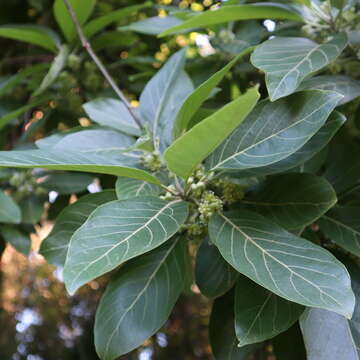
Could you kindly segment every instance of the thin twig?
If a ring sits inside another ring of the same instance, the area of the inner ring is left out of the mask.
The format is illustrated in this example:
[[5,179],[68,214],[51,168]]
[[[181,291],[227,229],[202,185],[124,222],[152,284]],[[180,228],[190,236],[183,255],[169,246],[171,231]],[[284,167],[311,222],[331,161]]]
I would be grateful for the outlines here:
[[141,123],[135,114],[132,107],[123,93],[117,85],[97,55],[94,51],[90,43],[86,37],[82,29],[75,12],[72,6],[68,0],[63,0],[66,7],[70,15],[79,37],[82,45],[86,50],[105,78],[111,86],[115,92],[123,102],[129,111],[137,125],[142,129],[142,125]]

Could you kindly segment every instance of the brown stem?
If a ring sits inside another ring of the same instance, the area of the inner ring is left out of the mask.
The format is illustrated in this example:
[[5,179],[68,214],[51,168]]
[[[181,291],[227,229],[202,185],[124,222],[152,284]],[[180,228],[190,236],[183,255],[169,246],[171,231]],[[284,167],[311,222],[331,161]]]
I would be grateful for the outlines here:
[[82,45],[86,50],[103,75],[115,92],[123,102],[129,111],[132,116],[134,120],[141,129],[142,125],[141,123],[135,114],[132,107],[123,93],[117,85],[97,55],[94,51],[90,43],[86,37],[82,29],[75,12],[72,6],[68,0],[63,0],[78,34]]

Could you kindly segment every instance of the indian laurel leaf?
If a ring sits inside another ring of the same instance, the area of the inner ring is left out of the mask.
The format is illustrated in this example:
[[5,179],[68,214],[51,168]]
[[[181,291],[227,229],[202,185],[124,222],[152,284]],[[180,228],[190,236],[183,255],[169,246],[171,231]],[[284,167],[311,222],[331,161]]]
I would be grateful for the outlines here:
[[171,144],[173,127],[177,113],[186,97],[193,91],[193,86],[190,79],[183,70],[185,62],[186,51],[183,49],[174,54],[151,80],[147,84],[140,97],[140,113],[144,121],[149,124],[155,143],[155,148],[159,148],[162,151]]
[[72,294],[82,285],[112,270],[126,261],[151,250],[162,244],[177,232],[188,216],[188,204],[180,200],[168,202],[155,197],[145,197],[107,203],[97,208],[88,219],[75,233],[71,239],[64,269],[64,279],[68,292]]
[[339,206],[331,210],[319,219],[317,223],[318,223],[322,232],[333,242],[355,255],[360,256],[360,206]]
[[154,196],[159,195],[161,191],[161,187],[157,185],[149,183],[145,181],[130,178],[122,177],[118,177],[115,187],[116,191],[117,198],[120,200],[130,199],[135,197]]
[[99,206],[105,203],[116,200],[116,195],[114,191],[110,190],[106,190],[101,192],[87,195],[82,197],[74,203],[64,208],[56,219],[56,222],[54,227],[50,233],[41,243],[40,252],[45,258],[51,264],[64,266],[71,237],[74,233],[87,219],[90,214]]
[[250,197],[242,202],[248,205],[251,209],[261,213],[286,229],[294,229],[306,226],[311,224],[336,204],[337,200],[336,193],[330,184],[322,177],[306,173],[290,173],[269,177]]
[[291,327],[297,321],[304,310],[304,307],[300,305],[282,298],[260,286],[244,276],[241,275],[236,283],[235,294],[235,329],[237,337],[239,341],[239,346],[257,343],[270,339]]
[[308,241],[290,233],[258,214],[244,210],[234,210],[221,214],[217,214],[210,219],[209,229],[210,239],[219,249],[223,257],[238,271],[272,292],[286,299],[306,306],[317,307],[333,311],[350,318],[354,308],[354,295],[351,289],[349,274],[344,266],[328,251]]
[[247,116],[255,106],[260,96],[256,87],[250,89],[245,93],[199,123],[192,128],[176,140],[165,152],[164,157],[167,163],[169,170],[184,178],[189,177],[196,166],[200,164],[204,159],[216,149]]
[[139,167],[138,158],[132,154],[124,153],[119,153],[114,156],[102,156],[95,152],[64,151],[62,148],[58,150],[38,150],[16,151],[0,151],[0,167],[35,168],[43,168],[55,170],[81,171],[131,177],[147,181],[157,184],[160,182],[154,176]]
[[347,45],[347,37],[345,33],[340,33],[327,43],[320,45],[307,38],[277,37],[273,39],[266,41],[255,50],[251,57],[251,61],[254,66],[265,72],[266,76],[266,83],[271,102],[291,94],[296,90],[301,83],[308,75],[321,69],[336,59],[341,53]]
[[179,237],[171,240],[158,248],[138,258],[132,260],[124,266],[109,284],[97,310],[95,325],[95,341],[97,352],[102,360],[113,360],[141,345],[144,341],[155,333],[166,321],[173,307],[184,287],[187,263],[186,242]]
[[297,151],[288,157],[267,166],[248,169],[237,172],[237,176],[241,177],[262,176],[275,174],[287,171],[301,165],[323,150],[330,141],[345,122],[346,120],[345,116],[338,112],[334,111],[324,125],[314,136]]
[[297,93],[275,102],[271,102],[267,100],[260,102],[251,113],[229,137],[210,156],[207,161],[207,167],[212,170],[245,170],[268,166],[288,157],[297,151],[309,141],[323,125],[336,105],[341,100],[342,96],[334,92],[318,90],[311,90]]

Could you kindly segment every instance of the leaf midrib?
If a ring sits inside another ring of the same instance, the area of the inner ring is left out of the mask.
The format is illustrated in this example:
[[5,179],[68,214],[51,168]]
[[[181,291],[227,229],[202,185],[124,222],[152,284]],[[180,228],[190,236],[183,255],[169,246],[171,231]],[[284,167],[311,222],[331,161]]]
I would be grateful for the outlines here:
[[293,123],[289,126],[280,130],[280,131],[274,133],[260,141],[255,143],[250,146],[249,146],[241,151],[237,152],[223,160],[214,166],[211,170],[214,170],[218,168],[224,163],[225,163],[234,158],[240,155],[254,147],[255,147],[264,142],[269,140],[270,139],[295,126],[296,126],[303,121],[304,121],[332,101],[334,100],[332,98],[327,101],[323,103],[320,107],[314,110],[309,114],[303,118],[299,119],[298,121]]

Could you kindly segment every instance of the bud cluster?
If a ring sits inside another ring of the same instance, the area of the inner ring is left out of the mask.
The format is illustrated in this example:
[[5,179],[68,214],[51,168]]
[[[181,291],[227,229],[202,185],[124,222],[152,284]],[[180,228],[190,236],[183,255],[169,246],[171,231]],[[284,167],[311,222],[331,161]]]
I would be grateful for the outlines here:
[[35,194],[36,195],[41,195],[46,193],[47,191],[41,187],[38,183],[36,178],[32,176],[31,172],[27,171],[20,172],[15,172],[13,176],[9,180],[10,185],[17,189],[15,194],[18,199],[31,195]]
[[200,214],[199,218],[200,222],[206,224],[211,216],[216,212],[222,210],[223,204],[222,200],[211,191],[207,190],[202,195],[201,200],[198,206],[198,210]]
[[144,167],[149,170],[153,172],[155,172],[159,171],[162,167],[162,163],[159,151],[155,150],[156,151],[144,153],[143,155],[142,155],[140,160]]

